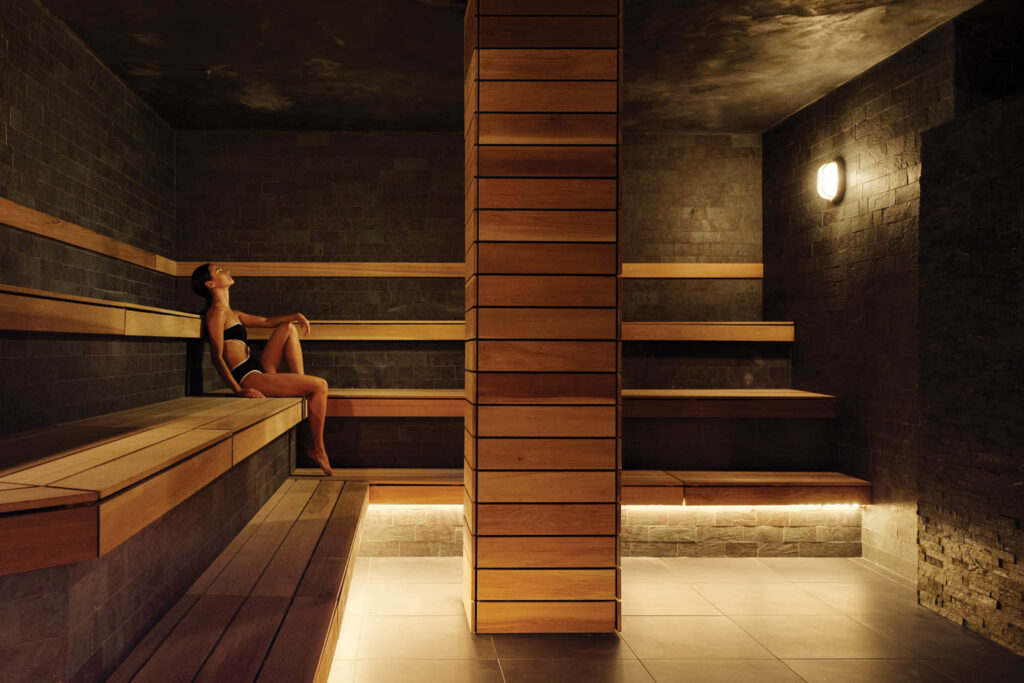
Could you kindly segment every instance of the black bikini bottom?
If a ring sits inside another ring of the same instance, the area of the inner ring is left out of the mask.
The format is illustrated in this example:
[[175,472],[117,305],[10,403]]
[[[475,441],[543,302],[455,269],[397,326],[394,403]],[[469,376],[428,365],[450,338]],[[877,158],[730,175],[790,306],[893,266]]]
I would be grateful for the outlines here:
[[250,346],[248,350],[248,356],[243,362],[231,369],[231,374],[238,384],[241,385],[244,378],[248,375],[254,372],[262,373],[266,371],[255,357]]

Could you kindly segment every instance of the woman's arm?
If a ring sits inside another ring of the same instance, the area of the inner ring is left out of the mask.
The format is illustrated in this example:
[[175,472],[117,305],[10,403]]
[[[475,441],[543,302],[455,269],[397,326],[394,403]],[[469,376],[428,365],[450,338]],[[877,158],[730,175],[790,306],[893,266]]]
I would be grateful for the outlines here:
[[253,315],[238,311],[233,311],[245,327],[272,328],[284,323],[294,323],[298,324],[304,336],[309,334],[310,327],[309,322],[304,315],[300,313],[284,316],[277,316],[268,318]]
[[233,377],[223,357],[223,347],[224,343],[223,334],[226,311],[222,309],[211,308],[206,315],[206,321],[211,353],[211,360],[218,373],[236,395],[251,398],[262,398],[263,396],[260,392],[254,389],[244,389]]

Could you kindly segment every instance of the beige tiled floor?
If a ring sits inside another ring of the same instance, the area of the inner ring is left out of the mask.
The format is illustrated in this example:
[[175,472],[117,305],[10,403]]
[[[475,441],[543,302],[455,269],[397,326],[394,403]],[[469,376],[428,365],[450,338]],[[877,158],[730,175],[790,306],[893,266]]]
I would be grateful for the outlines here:
[[771,559],[623,558],[623,627],[620,635],[525,635],[473,636],[468,630],[461,606],[461,558],[359,558],[329,683],[628,683],[797,682],[982,681],[989,683],[1024,680],[1024,660],[916,605],[914,591],[870,569],[864,562],[841,559]]

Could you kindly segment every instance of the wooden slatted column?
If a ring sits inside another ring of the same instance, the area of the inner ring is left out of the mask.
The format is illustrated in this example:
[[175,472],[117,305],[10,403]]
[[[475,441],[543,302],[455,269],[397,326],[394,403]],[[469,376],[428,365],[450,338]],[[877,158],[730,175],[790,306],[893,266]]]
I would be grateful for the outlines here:
[[471,629],[478,633],[613,632],[620,621],[618,543],[620,452],[618,253],[619,82],[621,71],[619,0],[470,0],[465,21],[466,245],[466,391],[464,599]]

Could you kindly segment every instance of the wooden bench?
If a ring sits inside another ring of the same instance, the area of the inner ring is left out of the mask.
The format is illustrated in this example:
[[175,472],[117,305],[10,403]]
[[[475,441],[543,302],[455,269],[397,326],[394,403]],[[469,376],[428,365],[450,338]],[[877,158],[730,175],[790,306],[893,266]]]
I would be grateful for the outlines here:
[[2,329],[22,331],[193,339],[200,338],[200,319],[198,315],[139,305],[70,295],[7,285],[0,285],[0,318]]
[[128,656],[109,681],[325,681],[331,665],[355,560],[361,522],[368,502],[367,483],[359,481],[288,479],[177,603]]
[[244,400],[229,398],[183,398],[0,438],[4,460],[0,468],[0,575],[87,560],[104,555],[305,418],[305,403],[299,398]]
[[791,389],[635,389],[622,391],[623,403],[623,418],[804,418],[827,419],[836,417],[836,397],[828,395]]
[[[751,505],[831,504],[871,504],[871,484],[867,481],[835,472],[743,472],[623,470],[621,476],[622,495],[621,502],[625,505]],[[333,478],[368,483],[371,504],[461,504],[463,500],[463,469],[396,469],[378,468],[336,470]],[[293,473],[297,477],[319,477],[319,470],[300,468]]]

